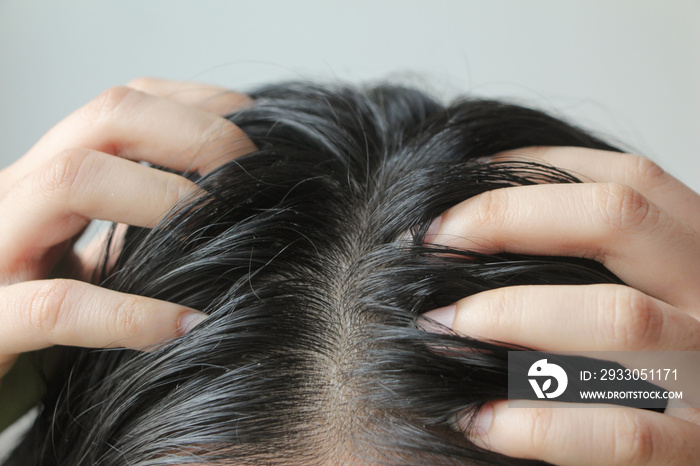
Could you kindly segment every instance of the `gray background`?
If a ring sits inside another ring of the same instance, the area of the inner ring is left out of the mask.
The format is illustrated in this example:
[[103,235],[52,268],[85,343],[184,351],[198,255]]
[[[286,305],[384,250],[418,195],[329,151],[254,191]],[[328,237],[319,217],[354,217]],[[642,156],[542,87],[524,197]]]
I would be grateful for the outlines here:
[[[389,79],[429,88],[445,98],[464,93],[508,98],[549,110],[625,143],[633,150],[648,156],[700,192],[700,0],[530,0],[332,1],[114,0],[0,0],[0,168],[8,165],[26,151],[52,125],[108,87],[145,75],[206,81],[241,89],[280,79],[314,79],[359,82]],[[0,458],[10,439],[0,437]]]
[[684,181],[700,191],[700,0],[587,0],[381,1],[316,1],[130,0],[111,1],[0,0],[0,167],[6,166],[26,151],[54,123],[108,87],[144,75],[199,80],[244,89],[259,83],[288,78],[355,81],[390,79],[421,85],[447,98],[462,93],[511,98],[570,117],[579,124],[615,138],[656,161]]

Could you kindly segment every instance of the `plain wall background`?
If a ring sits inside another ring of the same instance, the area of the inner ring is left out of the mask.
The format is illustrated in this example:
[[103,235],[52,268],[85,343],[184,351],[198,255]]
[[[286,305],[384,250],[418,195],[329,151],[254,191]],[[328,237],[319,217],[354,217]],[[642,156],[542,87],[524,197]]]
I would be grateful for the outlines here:
[[314,79],[358,82],[388,78],[424,86],[447,98],[462,93],[511,98],[569,117],[579,124],[615,138],[656,161],[684,181],[700,191],[700,2],[696,0],[542,0],[320,1],[130,0],[110,1],[0,0],[0,168],[22,155],[52,125],[108,87],[144,75],[205,81],[242,89],[278,79]]
[[26,151],[54,123],[108,87],[144,75],[200,80],[242,89],[278,79],[319,79],[357,82],[389,78],[422,85],[447,98],[462,93],[513,98],[569,117],[578,123],[621,141],[656,161],[684,181],[700,191],[700,3],[696,0],[604,0],[570,1],[554,0],[320,1],[129,0],[111,1],[0,0],[0,167],[6,166]]
[[[52,125],[108,87],[145,75],[206,81],[240,89],[279,79],[313,79],[358,82],[389,78],[423,86],[446,98],[464,93],[509,98],[555,112],[625,143],[656,161],[700,192],[700,2],[696,0],[480,0],[390,0],[320,1],[128,0],[0,0],[0,169],[23,154]],[[0,456],[10,440],[0,438]]]

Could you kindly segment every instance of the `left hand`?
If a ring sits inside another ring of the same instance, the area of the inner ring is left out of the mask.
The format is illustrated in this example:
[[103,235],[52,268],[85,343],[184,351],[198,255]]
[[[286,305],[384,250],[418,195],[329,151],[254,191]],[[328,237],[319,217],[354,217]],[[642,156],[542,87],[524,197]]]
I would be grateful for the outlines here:
[[[506,160],[523,157],[565,169],[587,182],[582,184],[549,184],[499,189],[482,194],[451,208],[435,221],[425,241],[488,253],[504,251],[523,254],[576,256],[597,260],[623,280],[628,286],[610,284],[590,285],[545,285],[504,287],[470,296],[435,314],[426,314],[462,334],[520,345],[544,351],[700,350],[700,196],[646,159],[632,155],[580,148],[553,147],[520,149],[496,156]],[[487,404],[478,416],[476,426],[468,435],[477,445],[509,456],[538,459],[557,464],[700,464],[700,410],[692,408],[669,408],[665,414],[624,407],[573,409],[552,408],[552,402],[542,402],[540,408],[508,409],[506,400]]]

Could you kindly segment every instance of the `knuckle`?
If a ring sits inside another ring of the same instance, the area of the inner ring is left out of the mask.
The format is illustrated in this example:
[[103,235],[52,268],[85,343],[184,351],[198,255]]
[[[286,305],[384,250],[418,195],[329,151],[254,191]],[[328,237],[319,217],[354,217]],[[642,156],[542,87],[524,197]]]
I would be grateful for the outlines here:
[[598,211],[607,225],[617,230],[628,230],[638,228],[647,222],[655,221],[652,217],[656,216],[657,212],[646,198],[635,190],[627,186],[618,184],[607,184],[593,185],[595,190],[594,196]]
[[551,409],[541,408],[531,410],[530,417],[529,444],[532,449],[532,453],[536,456],[551,449],[554,432],[553,417]]
[[81,169],[89,158],[89,149],[70,149],[64,151],[53,157],[39,173],[37,180],[37,187],[40,193],[49,198],[53,198],[70,192],[78,179]]
[[641,292],[627,287],[617,287],[614,295],[613,316],[613,336],[615,340],[623,344],[626,350],[638,350],[647,349],[655,345],[660,341],[663,327],[663,313],[653,302],[650,298]]
[[241,139],[242,135],[238,127],[228,120],[221,117],[217,117],[212,120],[204,130],[202,133],[207,141],[225,141],[235,143]]
[[625,465],[632,464],[652,464],[655,454],[655,430],[651,424],[639,418],[624,414],[621,419],[617,419],[612,427],[613,431],[612,440],[613,464]]
[[492,291],[495,297],[488,300],[488,310],[486,314],[492,328],[518,328],[522,323],[522,311],[523,303],[527,301],[527,297],[523,295],[521,287],[516,286],[514,287],[506,287],[497,289]]
[[121,105],[127,100],[139,94],[139,91],[126,86],[115,86],[104,91],[89,103],[85,108],[89,120],[102,120],[114,114]]
[[140,317],[140,309],[143,305],[142,300],[134,296],[124,296],[116,307],[113,321],[115,338],[120,338],[138,335],[143,332],[143,323]]
[[26,323],[29,328],[34,329],[45,335],[52,335],[59,326],[60,321],[66,318],[69,311],[67,308],[68,297],[72,288],[70,280],[59,280],[46,281],[38,287],[28,299],[28,308],[22,313],[27,319]]
[[469,220],[476,223],[481,227],[488,227],[497,229],[502,225],[504,212],[501,207],[505,205],[504,198],[505,194],[500,190],[485,191],[477,197],[474,210],[474,220]]
[[630,154],[632,167],[631,174],[637,184],[648,189],[656,187],[663,184],[668,180],[668,176],[664,169],[654,162],[645,157]]
[[159,84],[160,80],[156,79],[152,77],[145,76],[141,76],[133,79],[129,81],[126,85],[127,87],[143,91],[154,88]]

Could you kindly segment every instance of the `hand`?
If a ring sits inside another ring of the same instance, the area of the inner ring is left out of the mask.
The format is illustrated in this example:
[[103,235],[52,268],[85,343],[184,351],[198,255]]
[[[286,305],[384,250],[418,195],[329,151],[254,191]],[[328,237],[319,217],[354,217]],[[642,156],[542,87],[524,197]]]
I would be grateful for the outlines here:
[[73,243],[93,218],[151,228],[178,200],[197,194],[197,186],[185,178],[134,162],[144,161],[178,170],[206,172],[234,158],[257,149],[239,128],[221,116],[252,104],[249,97],[209,85],[140,78],[127,86],[110,89],[60,122],[37,142],[26,155],[0,173],[0,351],[0,380],[8,372],[20,353],[57,345],[103,348],[112,347],[143,348],[183,334],[207,316],[181,305],[111,291],[79,280],[47,278],[60,262],[71,261],[84,270],[94,265],[88,257],[77,255],[72,251]]
[[[544,351],[700,350],[700,196],[648,160],[633,155],[578,148],[529,148],[498,155],[497,159],[526,158],[564,168],[584,180],[596,180],[582,184],[540,185],[500,189],[482,194],[453,207],[433,222],[426,241],[489,253],[504,251],[527,254],[579,256],[599,261],[630,286],[608,284],[579,286],[525,286],[507,287],[476,294],[426,316],[443,323],[459,333],[517,344]],[[506,400],[485,405],[469,435],[477,445],[511,456],[538,459],[557,464],[700,464],[700,410],[691,408],[668,408],[665,414],[629,408],[554,409],[550,401],[531,409],[508,409]]]

